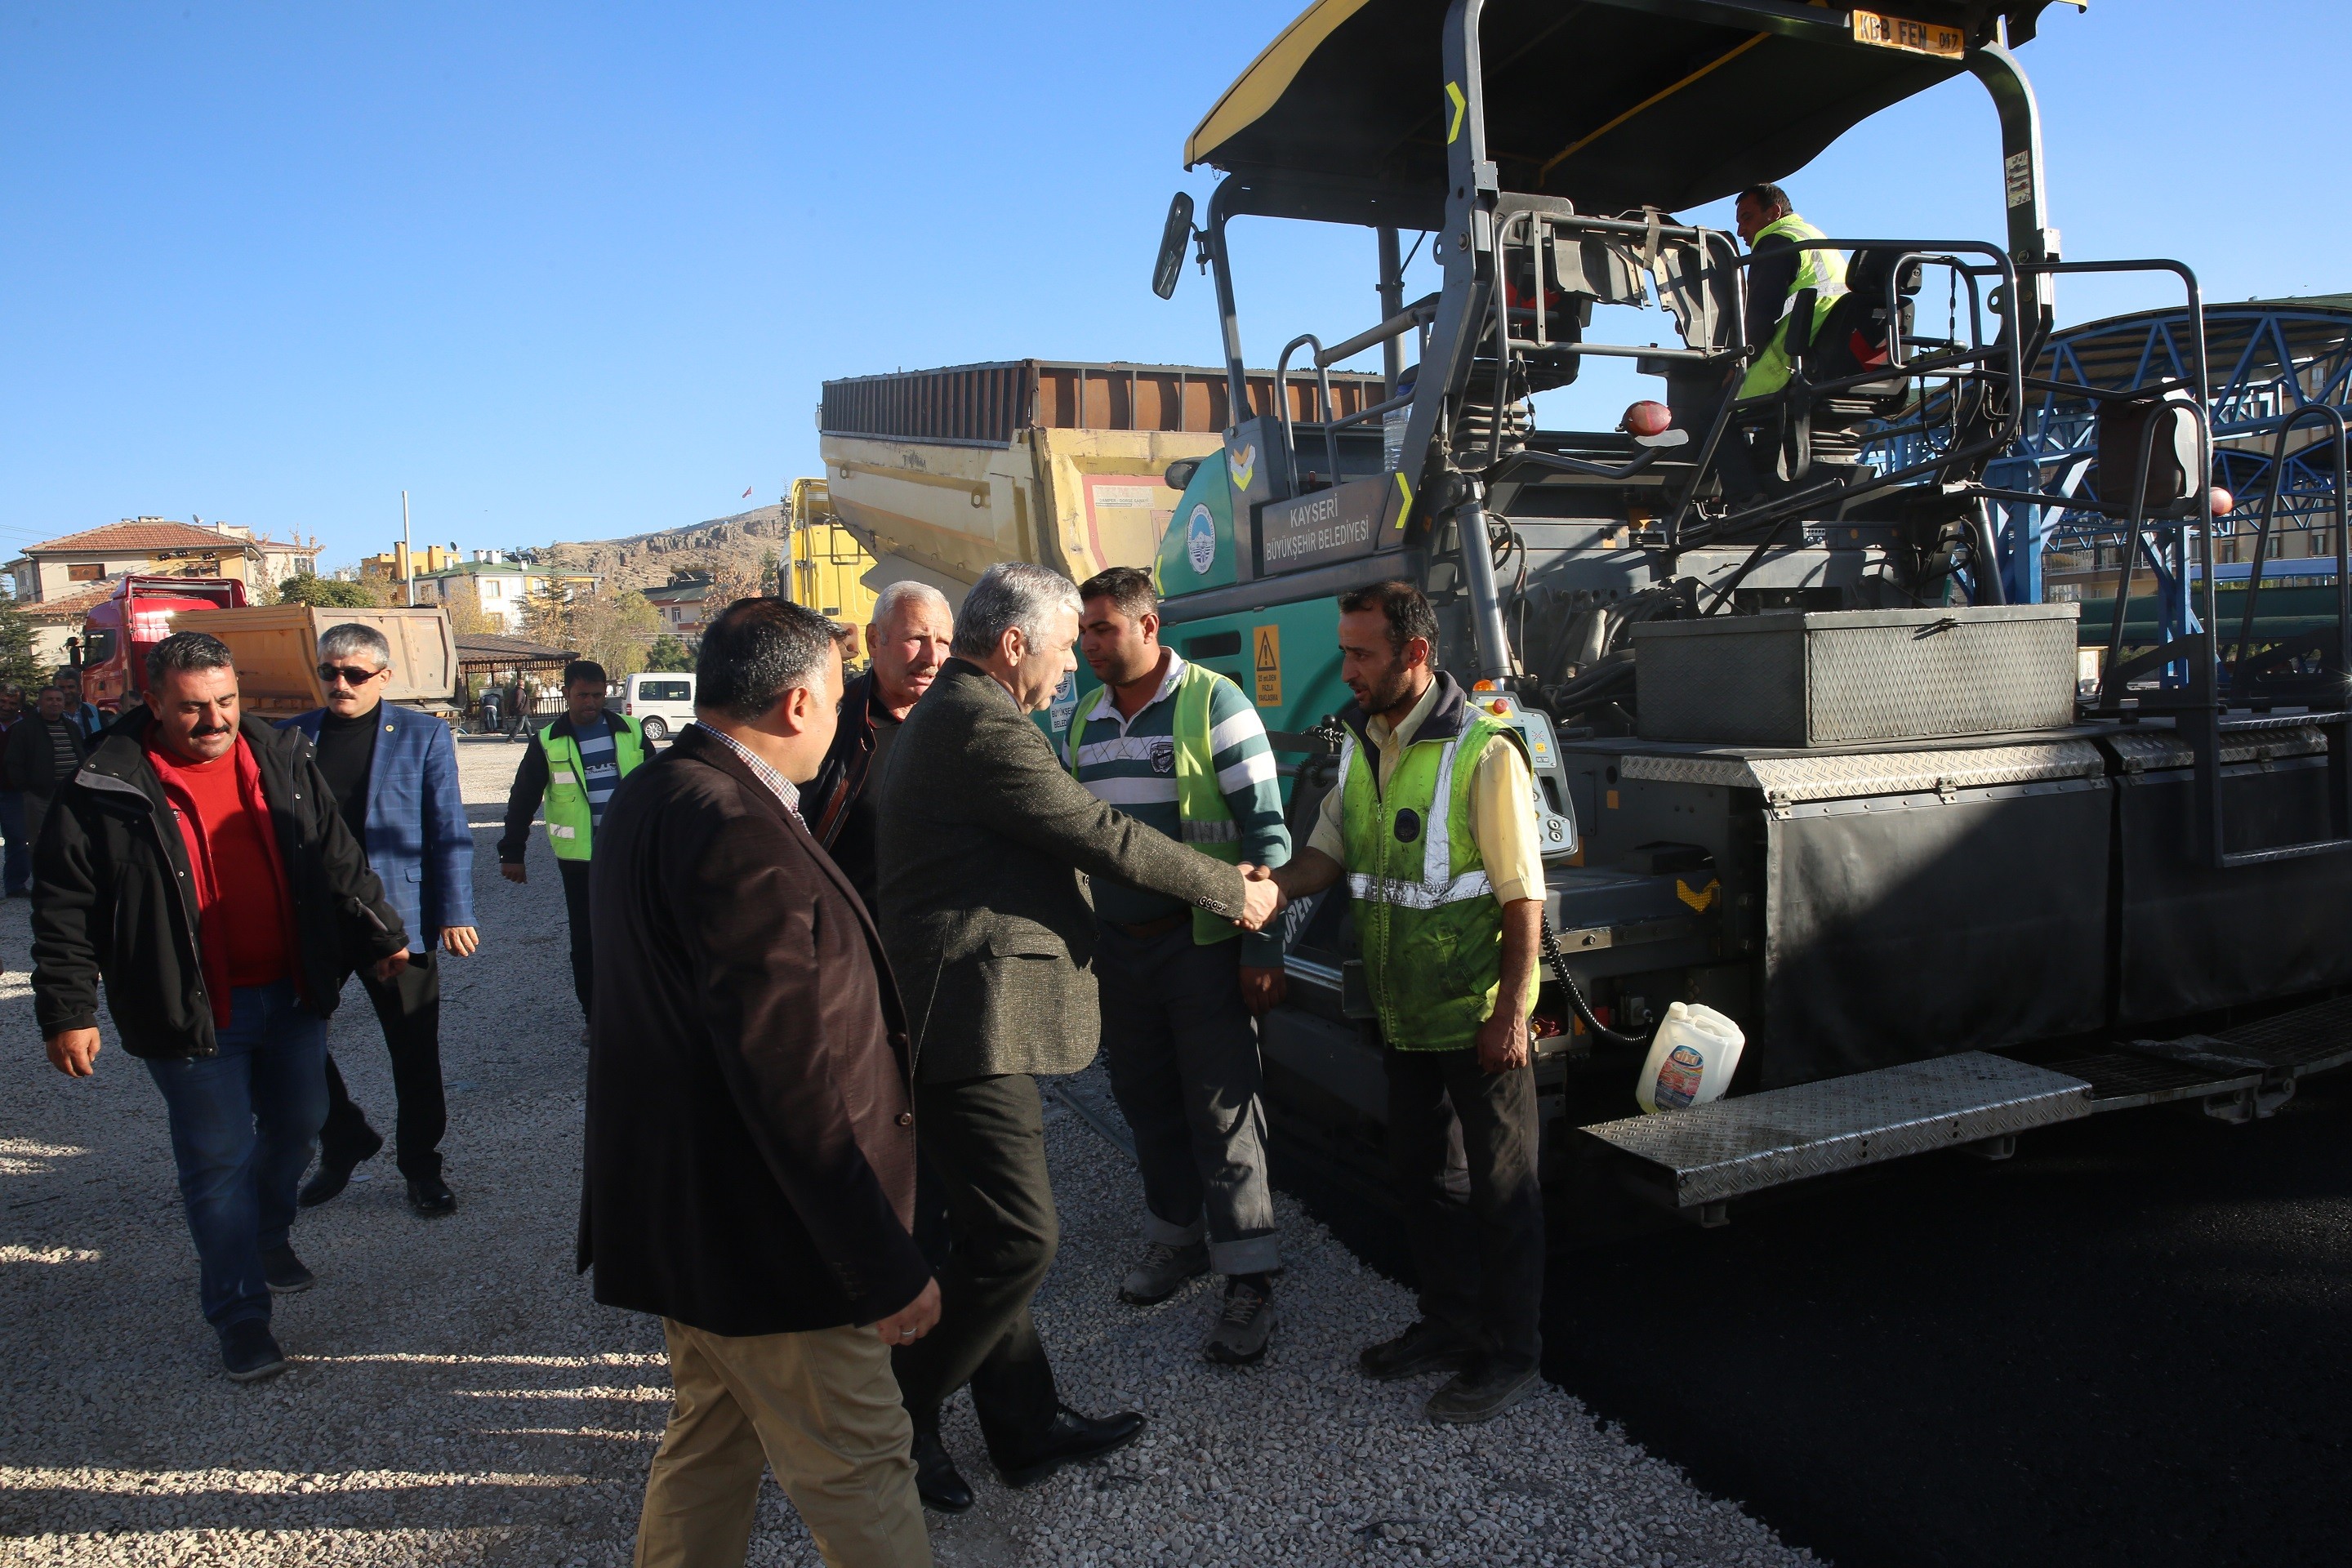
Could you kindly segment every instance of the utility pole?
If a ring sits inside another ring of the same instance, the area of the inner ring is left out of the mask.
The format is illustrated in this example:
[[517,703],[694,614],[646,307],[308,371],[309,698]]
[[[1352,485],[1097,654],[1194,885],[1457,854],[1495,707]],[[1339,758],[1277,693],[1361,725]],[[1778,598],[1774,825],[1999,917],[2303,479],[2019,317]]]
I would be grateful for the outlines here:
[[405,574],[405,601],[407,607],[415,607],[414,587],[415,576],[413,553],[410,543],[410,517],[408,493],[404,488],[401,493],[403,508],[403,540],[402,553]]

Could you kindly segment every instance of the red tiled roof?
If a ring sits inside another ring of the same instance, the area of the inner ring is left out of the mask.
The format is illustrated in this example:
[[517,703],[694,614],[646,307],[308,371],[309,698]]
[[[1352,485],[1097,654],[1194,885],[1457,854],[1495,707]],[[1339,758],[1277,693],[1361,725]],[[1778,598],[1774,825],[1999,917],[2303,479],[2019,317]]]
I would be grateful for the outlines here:
[[79,620],[100,603],[111,596],[128,574],[110,576],[99,581],[78,586],[70,593],[40,602],[21,604],[19,607],[28,617],[37,620]]
[[126,552],[160,550],[213,549],[240,552],[254,542],[190,524],[124,522],[67,535],[29,547],[26,555],[47,552]]

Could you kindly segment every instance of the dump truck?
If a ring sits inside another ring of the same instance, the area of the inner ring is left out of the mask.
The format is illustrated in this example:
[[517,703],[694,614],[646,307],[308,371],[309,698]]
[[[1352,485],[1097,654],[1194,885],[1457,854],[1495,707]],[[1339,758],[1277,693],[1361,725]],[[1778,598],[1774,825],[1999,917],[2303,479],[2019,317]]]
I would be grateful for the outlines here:
[[202,630],[227,643],[236,658],[243,708],[266,717],[281,718],[325,706],[325,689],[317,674],[319,639],[331,626],[352,623],[372,626],[383,634],[393,651],[393,673],[381,699],[450,718],[457,712],[452,701],[457,667],[456,641],[446,612],[438,608],[349,608],[285,605],[225,609],[185,609],[173,613],[172,630]]
[[[1183,163],[1223,174],[1199,219],[1189,194],[1172,202],[1153,280],[1164,298],[1196,257],[1213,275],[1225,361],[1223,442],[1168,467],[1174,508],[1155,560],[1167,642],[1251,691],[1286,760],[1295,833],[1337,778],[1337,594],[1390,577],[1418,583],[1439,608],[1442,665],[1528,739],[1549,877],[1537,1045],[1547,1173],[1606,1172],[1700,1224],[1763,1190],[1935,1149],[2002,1155],[2037,1127],[2172,1100],[2239,1122],[2268,1116],[2306,1074],[2352,1062],[2352,684],[2341,418],[2326,406],[2282,407],[2262,440],[2330,447],[2336,582],[2311,623],[2247,645],[2216,606],[2203,298],[2188,263],[2064,257],[2046,202],[2039,107],[2021,61],[2043,0],[1906,0],[1901,13],[1767,0],[1318,1],[1259,56],[1192,133]],[[1987,89],[2001,145],[1985,176],[2008,218],[1999,237],[1836,237],[1802,243],[1847,257],[1846,292],[1793,300],[1775,345],[1746,339],[1748,252],[1681,213],[1791,174],[1880,110],[1962,76]],[[1268,1088],[1281,1127],[1339,1155],[1377,1150],[1385,1104],[1344,884],[1294,916],[1287,1001],[1262,1021]],[[1381,318],[1291,334],[1273,387],[1244,371],[1230,222],[1242,216],[1360,226],[1376,237]],[[2136,273],[2177,292],[2190,374],[2085,382],[2046,356],[2063,278]],[[2110,635],[2010,586],[1996,519],[2016,504],[2087,516],[2127,553]],[[1704,1002],[1738,1022],[1748,1044],[1726,1099],[1658,1115],[1635,1114],[1633,1083],[1660,1016],[1673,1001]],[[1534,396],[1571,384],[1596,356],[1631,361],[1658,389],[1613,430],[1547,428]],[[2098,426],[2096,477],[2066,493],[2017,454],[2029,405],[2073,398]],[[1378,346],[1386,368],[1352,408],[1277,394]],[[1416,232],[1441,266],[1441,289],[1408,303],[1401,258]],[[1780,384],[1745,374],[1774,345],[1791,365]],[[1738,442],[1763,479],[1738,481],[1725,458]],[[2076,643],[2108,647],[2084,690]]]
[[240,608],[246,605],[245,584],[236,579],[132,574],[126,577],[110,595],[91,608],[86,616],[79,650],[84,699],[110,715],[139,699],[145,689],[145,658],[154,644],[172,633],[171,617],[176,613]]
[[[1150,566],[1177,509],[1161,480],[1170,464],[1223,452],[1232,404],[1224,369],[1112,363],[1087,363],[1032,359],[847,378],[824,383],[817,417],[831,512],[877,560],[869,586],[908,576],[929,583],[956,602],[987,567],[1008,559],[1042,562],[1080,581],[1110,565]],[[1354,415],[1380,394],[1378,378],[1345,374],[1326,378],[1336,417]],[[1315,414],[1318,386],[1303,379],[1288,394],[1300,418]],[[1261,370],[1242,375],[1251,395],[1271,407],[1274,376]]]

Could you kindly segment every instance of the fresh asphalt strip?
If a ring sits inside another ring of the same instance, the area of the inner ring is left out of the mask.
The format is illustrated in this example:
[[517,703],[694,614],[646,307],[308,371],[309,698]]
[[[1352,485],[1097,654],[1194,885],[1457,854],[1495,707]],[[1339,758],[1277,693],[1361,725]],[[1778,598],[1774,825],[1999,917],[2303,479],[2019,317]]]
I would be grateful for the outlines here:
[[[2027,1135],[2010,1162],[1929,1156],[1741,1207],[1722,1230],[1665,1225],[1556,1251],[1546,1289],[1547,1374],[1636,1441],[1840,1568],[2067,1568],[2344,1564],[2352,1552],[2352,1072],[2315,1077],[2274,1119],[2234,1128],[2183,1106],[2116,1113]],[[1379,1208],[1294,1152],[1276,1173],[1359,1257],[1397,1278],[1411,1278],[1394,1228]]]

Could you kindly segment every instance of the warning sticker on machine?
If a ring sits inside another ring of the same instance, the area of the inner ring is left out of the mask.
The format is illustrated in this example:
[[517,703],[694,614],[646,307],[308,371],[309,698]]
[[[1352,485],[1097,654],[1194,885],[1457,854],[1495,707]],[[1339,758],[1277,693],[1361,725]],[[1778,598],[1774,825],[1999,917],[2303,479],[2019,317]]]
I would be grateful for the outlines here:
[[1283,701],[1279,643],[1279,626],[1272,625],[1255,626],[1253,636],[1255,703],[1262,707],[1279,707]]
[[2007,205],[2012,208],[2027,205],[2032,198],[2032,166],[2031,153],[2024,150],[2008,155],[2004,163]]

